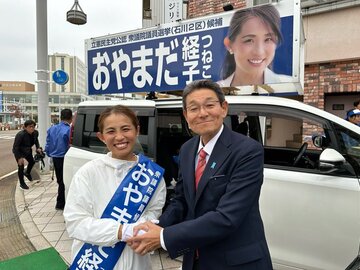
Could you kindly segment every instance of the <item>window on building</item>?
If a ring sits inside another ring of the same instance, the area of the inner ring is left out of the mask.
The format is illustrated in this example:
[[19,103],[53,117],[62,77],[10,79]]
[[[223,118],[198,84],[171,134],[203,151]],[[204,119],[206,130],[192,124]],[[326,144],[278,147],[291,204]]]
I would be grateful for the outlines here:
[[32,101],[32,96],[30,95],[26,95],[25,98],[25,103],[31,103]]
[[270,0],[253,0],[253,6],[264,4],[267,4],[273,2]]
[[152,16],[151,13],[150,0],[143,0],[143,19],[151,19]]
[[61,69],[64,70],[65,64],[64,65],[65,59],[64,57],[61,57]]

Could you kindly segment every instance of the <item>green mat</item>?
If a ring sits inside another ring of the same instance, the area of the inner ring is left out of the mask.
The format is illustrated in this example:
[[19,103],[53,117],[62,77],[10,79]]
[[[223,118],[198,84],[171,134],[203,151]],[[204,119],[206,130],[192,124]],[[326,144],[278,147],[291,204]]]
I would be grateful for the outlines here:
[[63,260],[58,253],[54,248],[49,248],[35,252],[4,261],[0,262],[0,270],[64,270],[68,268],[67,264]]

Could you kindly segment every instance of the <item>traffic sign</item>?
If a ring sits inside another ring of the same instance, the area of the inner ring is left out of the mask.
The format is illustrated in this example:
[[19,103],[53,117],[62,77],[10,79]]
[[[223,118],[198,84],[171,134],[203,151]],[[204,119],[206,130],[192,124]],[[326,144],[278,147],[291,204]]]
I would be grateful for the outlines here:
[[54,82],[60,85],[64,85],[68,82],[69,78],[68,74],[65,71],[61,70],[57,70],[54,72],[52,77]]

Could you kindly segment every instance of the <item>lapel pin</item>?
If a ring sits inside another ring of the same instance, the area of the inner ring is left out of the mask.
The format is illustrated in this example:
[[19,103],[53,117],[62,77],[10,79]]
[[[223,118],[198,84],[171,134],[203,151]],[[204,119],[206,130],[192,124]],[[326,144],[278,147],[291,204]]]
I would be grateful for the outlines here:
[[214,169],[216,165],[216,162],[213,162],[211,166],[212,169]]

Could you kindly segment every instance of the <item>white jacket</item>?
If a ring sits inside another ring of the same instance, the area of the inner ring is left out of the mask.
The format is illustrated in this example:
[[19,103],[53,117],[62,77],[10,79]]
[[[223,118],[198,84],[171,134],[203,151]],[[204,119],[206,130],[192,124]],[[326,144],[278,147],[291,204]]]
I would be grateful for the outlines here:
[[[66,224],[66,228],[70,237],[75,239],[72,246],[72,261],[84,242],[102,246],[111,246],[119,241],[117,237],[120,224],[113,219],[100,219],[100,218],[113,195],[127,173],[138,162],[132,161],[126,161],[112,158],[110,152],[108,154],[97,159],[90,161],[80,168],[74,176],[71,183],[68,194],[64,211],[64,216]],[[127,245],[114,268],[123,270],[138,269],[151,269],[150,255],[143,256],[137,255]],[[163,178],[139,220],[141,222],[147,220],[157,219],[160,215],[165,202],[166,188]]]
[[[293,78],[290,76],[281,74],[277,74],[268,68],[266,68],[264,72],[264,84],[270,84],[281,83],[288,82],[286,83],[293,82]],[[234,73],[230,75],[230,76],[223,80],[218,81],[217,83],[222,87],[230,87],[234,77]]]

